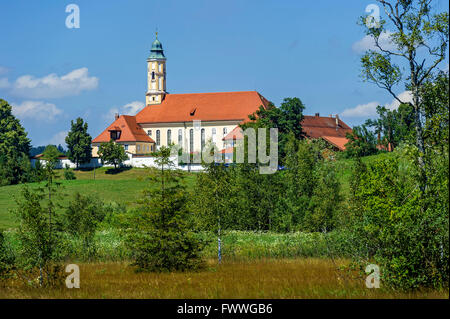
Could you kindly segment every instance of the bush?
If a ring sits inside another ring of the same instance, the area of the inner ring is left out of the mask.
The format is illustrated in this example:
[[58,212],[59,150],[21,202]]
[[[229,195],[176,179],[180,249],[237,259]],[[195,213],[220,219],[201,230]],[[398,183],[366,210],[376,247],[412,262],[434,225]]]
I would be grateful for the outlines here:
[[76,177],[73,171],[71,169],[70,171],[69,165],[66,164],[65,167],[64,172],[64,176],[65,180],[75,180],[76,178]]
[[3,231],[0,231],[0,282],[7,279],[12,275],[12,271],[14,268],[14,257],[9,247],[8,247],[4,237]]
[[430,166],[436,172],[430,172],[427,189],[423,192],[420,188],[418,166],[404,154],[397,152],[395,157],[382,159],[365,164],[358,162],[352,177],[352,212],[353,222],[350,228],[355,234],[358,259],[380,265],[382,280],[389,286],[405,289],[424,287],[437,287],[448,286],[449,234],[448,183],[448,153],[439,163],[438,158],[434,153],[434,164]]
[[65,226],[68,232],[68,233],[81,240],[83,249],[83,254],[89,258],[92,258],[96,253],[96,248],[94,238],[96,231],[103,220],[105,216],[103,204],[97,197],[87,196],[76,193],[73,199],[69,204],[64,214]]

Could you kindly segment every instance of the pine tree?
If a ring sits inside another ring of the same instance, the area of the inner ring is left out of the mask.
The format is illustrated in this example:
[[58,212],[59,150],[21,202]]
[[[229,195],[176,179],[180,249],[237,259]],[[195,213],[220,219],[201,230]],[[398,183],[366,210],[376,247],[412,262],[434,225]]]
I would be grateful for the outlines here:
[[91,159],[91,144],[92,140],[91,136],[87,132],[88,128],[88,124],[84,122],[82,118],[77,118],[75,123],[71,120],[71,129],[67,136],[65,140],[68,148],[67,155],[70,160],[75,163],[77,168],[80,166],[78,164],[89,163]]
[[0,185],[16,184],[22,182],[27,182],[26,178],[29,171],[26,165],[23,165],[24,161],[28,161],[28,155],[30,151],[30,141],[25,130],[22,126],[19,121],[12,113],[12,107],[4,100],[0,98]]
[[182,183],[183,172],[173,170],[174,165],[170,159],[170,148],[162,146],[156,154],[157,158],[156,162],[160,169],[152,169],[149,179],[160,186],[144,190],[143,197],[139,202],[139,206],[132,220],[130,232],[127,237],[127,242],[131,250],[134,261],[133,265],[137,267],[137,271],[181,271],[195,269],[202,265],[201,252],[203,247],[203,243],[192,230],[191,218],[187,203],[188,195],[186,188]]

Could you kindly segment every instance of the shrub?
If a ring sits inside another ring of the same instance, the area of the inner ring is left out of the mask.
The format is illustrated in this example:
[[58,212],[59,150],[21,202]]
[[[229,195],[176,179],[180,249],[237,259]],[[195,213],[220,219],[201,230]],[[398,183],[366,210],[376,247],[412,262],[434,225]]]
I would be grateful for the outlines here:
[[71,169],[70,171],[69,165],[66,164],[65,167],[64,172],[64,176],[65,180],[75,180],[76,178],[76,177],[73,171]]
[[87,196],[76,193],[66,209],[64,215],[66,230],[72,235],[82,240],[83,254],[89,258],[92,258],[96,253],[96,248],[94,238],[96,231],[103,220],[105,216],[103,204],[97,197]]

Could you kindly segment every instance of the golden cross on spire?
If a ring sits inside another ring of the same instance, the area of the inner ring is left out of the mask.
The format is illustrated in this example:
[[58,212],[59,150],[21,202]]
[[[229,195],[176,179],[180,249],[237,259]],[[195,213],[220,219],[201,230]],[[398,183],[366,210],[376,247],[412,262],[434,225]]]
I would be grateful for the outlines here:
[[157,40],[158,38],[158,29],[156,27],[156,33],[155,31],[156,37]]

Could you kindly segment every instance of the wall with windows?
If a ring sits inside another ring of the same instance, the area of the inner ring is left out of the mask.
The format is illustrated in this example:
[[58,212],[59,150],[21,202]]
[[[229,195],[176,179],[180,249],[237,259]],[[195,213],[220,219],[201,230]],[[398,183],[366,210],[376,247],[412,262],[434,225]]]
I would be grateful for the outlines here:
[[[200,152],[202,144],[207,144],[210,140],[214,142],[219,149],[224,149],[224,144],[222,138],[234,129],[241,121],[219,121],[209,122],[202,121],[199,128],[194,127],[193,122],[179,123],[164,123],[141,124],[145,132],[155,141],[158,146],[167,146],[169,141],[180,146],[180,144],[185,151],[190,151],[192,146],[194,152]],[[191,142],[191,136],[193,137]]]
[[[137,142],[117,142],[123,146],[126,152],[133,154],[146,154],[150,153],[154,151],[154,147],[153,143]],[[98,157],[98,150],[101,143],[93,143],[92,148],[92,157]]]

